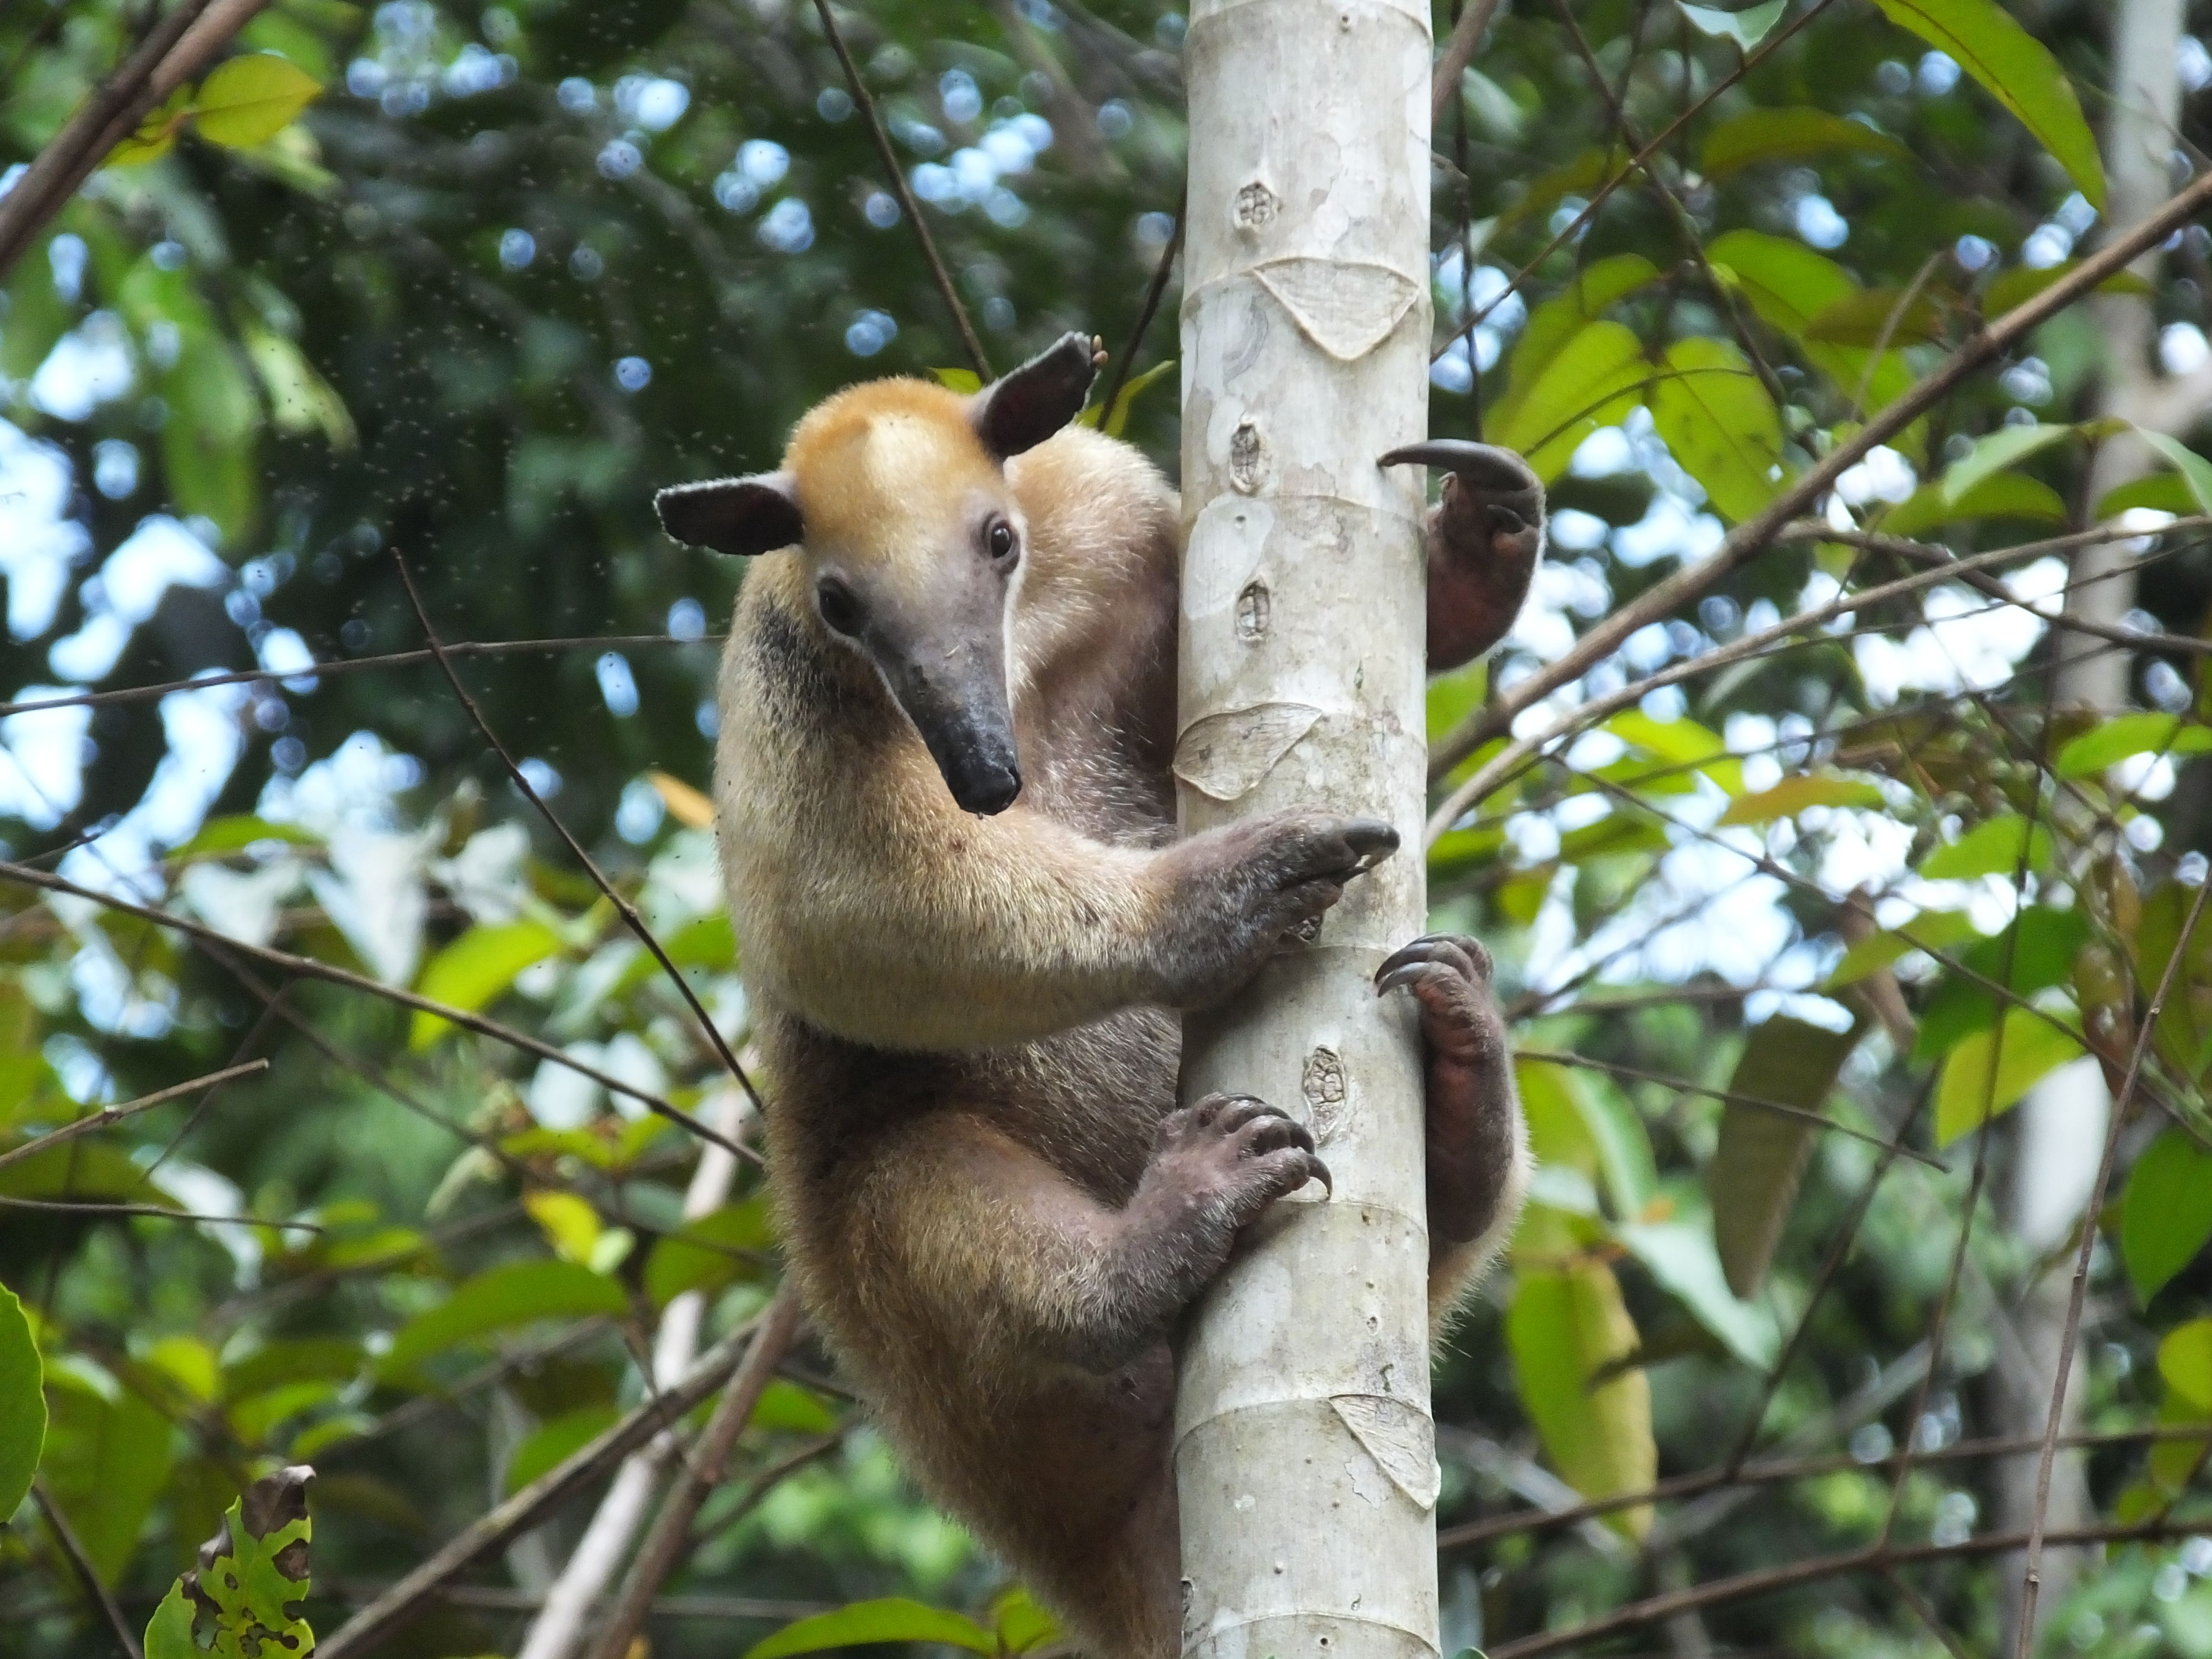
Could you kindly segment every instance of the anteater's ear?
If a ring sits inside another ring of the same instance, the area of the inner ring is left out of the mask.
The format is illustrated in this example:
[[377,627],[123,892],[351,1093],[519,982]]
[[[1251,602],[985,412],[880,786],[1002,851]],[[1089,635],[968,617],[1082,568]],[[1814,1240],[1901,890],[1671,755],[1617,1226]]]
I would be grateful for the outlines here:
[[670,487],[657,493],[654,503],[664,531],[676,540],[727,555],[754,556],[792,545],[803,539],[804,528],[793,477],[780,471]]
[[970,404],[970,419],[988,450],[1001,461],[1034,447],[1060,431],[1083,409],[1097,367],[1106,356],[1099,342],[1072,331],[1047,350],[976,392]]

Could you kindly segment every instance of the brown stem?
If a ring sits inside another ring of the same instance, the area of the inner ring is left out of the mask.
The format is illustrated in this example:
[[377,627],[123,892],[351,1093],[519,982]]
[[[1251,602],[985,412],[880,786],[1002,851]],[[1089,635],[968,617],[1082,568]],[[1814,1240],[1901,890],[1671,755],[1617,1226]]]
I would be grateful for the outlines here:
[[188,1094],[217,1086],[237,1078],[267,1070],[270,1061],[261,1059],[238,1065],[155,1091],[116,1106],[105,1108],[68,1123],[28,1142],[0,1153],[0,1169],[99,1128],[105,1127]]
[[33,1494],[58,1543],[78,1577],[88,1597],[99,1610],[127,1659],[143,1659],[142,1650],[112,1594],[100,1579],[82,1543],[42,1478],[33,1478]]
[[624,1659],[661,1586],[688,1549],[692,1523],[707,1497],[721,1480],[730,1455],[765,1389],[798,1334],[802,1316],[797,1296],[787,1286],[761,1317],[754,1340],[681,1468],[632,1563],[616,1604],[588,1654],[588,1659]]

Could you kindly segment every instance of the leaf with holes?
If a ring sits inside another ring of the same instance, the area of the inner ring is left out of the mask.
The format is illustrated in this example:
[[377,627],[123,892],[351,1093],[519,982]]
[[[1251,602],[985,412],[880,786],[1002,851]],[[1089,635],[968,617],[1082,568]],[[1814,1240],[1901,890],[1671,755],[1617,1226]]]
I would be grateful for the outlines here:
[[2083,196],[2101,212],[2106,205],[2105,176],[2094,137],[2082,115],[2077,95],[2052,53],[1993,0],[1875,0],[1886,16],[1948,55],[2021,121],[2065,168]]
[[308,1553],[312,1534],[307,1497],[313,1470],[295,1465],[258,1480],[228,1510],[219,1537],[203,1547],[207,1566],[185,1574],[172,1586],[145,1632],[145,1659],[265,1659],[273,1655],[312,1656],[316,1638],[300,1613],[309,1590]]

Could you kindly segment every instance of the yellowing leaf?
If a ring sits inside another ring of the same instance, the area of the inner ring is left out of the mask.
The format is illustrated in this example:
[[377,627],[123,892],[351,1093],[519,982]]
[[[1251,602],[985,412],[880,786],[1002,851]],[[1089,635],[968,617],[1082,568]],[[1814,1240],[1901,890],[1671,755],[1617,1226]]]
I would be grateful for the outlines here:
[[1785,778],[1771,788],[1734,800],[1717,821],[1717,826],[1760,823],[1795,816],[1814,806],[1880,810],[1886,803],[1879,788],[1870,782],[1833,775],[1804,775]]
[[1771,501],[1778,487],[1778,467],[1784,447],[1780,413],[1740,349],[1729,342],[1693,335],[1668,348],[1662,371],[1653,378],[1647,398],[1655,426],[1678,462],[1701,484],[1721,513],[1736,523],[1753,516]]
[[711,828],[714,821],[714,808],[708,797],[692,786],[662,771],[653,770],[646,775],[672,817],[688,828],[701,830]]
[[[1650,1485],[1657,1469],[1648,1378],[1641,1369],[1622,1367],[1593,1387],[1597,1374],[1637,1351],[1638,1337],[1611,1269],[1600,1261],[1578,1260],[1559,1265],[1518,1264],[1507,1333],[1522,1401],[1554,1468],[1583,1498],[1592,1499],[1643,1490]],[[1608,1514],[1605,1522],[1630,1539],[1639,1540],[1649,1531],[1653,1516],[1648,1505]]]
[[1581,441],[1599,427],[1613,423],[1635,405],[1650,369],[1636,336],[1620,323],[1602,320],[1588,325],[1560,349],[1520,400],[1492,423],[1491,441],[1522,453],[1531,468],[1547,483],[1564,471]]
[[2050,1072],[2087,1052],[2079,1040],[2027,1008],[2008,1009],[2000,1027],[1972,1031],[1956,1042],[1945,1060],[1938,1085],[1936,1106],[1936,1139],[1944,1146],[2015,1104],[2033,1085]]
[[2106,204],[2105,178],[2095,140],[2081,113],[2076,94],[2052,53],[1993,0],[1875,0],[1884,15],[1948,55],[2018,118],[2063,166],[2089,204],[2102,211]]
[[558,1255],[567,1261],[589,1266],[602,1231],[602,1224],[590,1203],[568,1192],[548,1190],[529,1193],[523,1200],[526,1208],[540,1227]]
[[1758,162],[1797,159],[1840,149],[1898,156],[1907,154],[1903,144],[1867,125],[1811,106],[1754,109],[1715,125],[1700,151],[1700,167],[1708,177],[1718,179]]
[[[559,949],[560,940],[551,929],[536,921],[474,926],[431,958],[416,988],[422,996],[475,1013],[507,990],[520,973]],[[429,1048],[450,1025],[445,1019],[418,1011],[410,1024],[410,1048],[419,1051]]]
[[285,58],[271,53],[255,53],[230,59],[216,68],[203,83],[195,106],[198,131],[210,142],[233,148],[247,148],[265,142],[295,118],[323,87]]
[[2158,1358],[2159,1370],[2169,1389],[2184,1401],[2202,1413],[2212,1413],[2212,1318],[2200,1318],[2185,1323],[2168,1334],[2160,1344]]

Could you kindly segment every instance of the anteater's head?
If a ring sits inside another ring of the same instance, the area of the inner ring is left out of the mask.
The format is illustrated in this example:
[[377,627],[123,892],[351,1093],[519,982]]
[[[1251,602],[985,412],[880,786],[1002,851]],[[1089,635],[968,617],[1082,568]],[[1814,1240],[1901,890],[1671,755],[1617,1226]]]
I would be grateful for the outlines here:
[[778,471],[668,488],[655,498],[663,527],[678,541],[746,556],[793,547],[803,562],[816,617],[831,640],[869,660],[928,749],[956,802],[969,812],[994,814],[1011,805],[1020,791],[1008,678],[1010,617],[1024,561],[1026,527],[1004,472],[1005,462],[1057,433],[1083,406],[1098,361],[1094,342],[1070,333],[1050,349],[970,396],[914,379],[869,382],[833,395],[800,421]]

